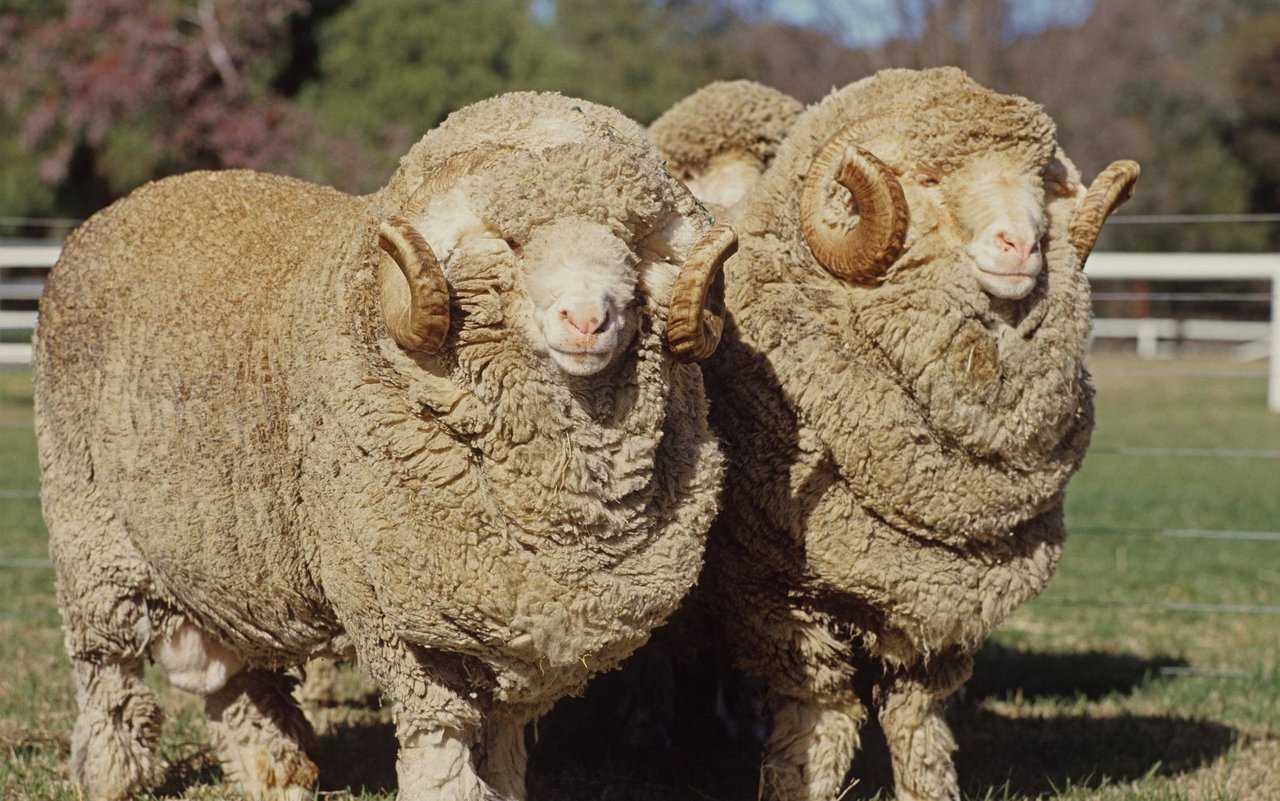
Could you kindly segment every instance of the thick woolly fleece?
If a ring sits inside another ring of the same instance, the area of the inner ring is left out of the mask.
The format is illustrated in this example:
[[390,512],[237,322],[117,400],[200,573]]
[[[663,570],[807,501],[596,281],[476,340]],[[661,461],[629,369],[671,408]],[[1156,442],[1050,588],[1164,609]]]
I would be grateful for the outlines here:
[[[777,797],[823,799],[837,794],[866,713],[850,688],[854,662],[872,661],[886,678],[881,714],[894,751],[899,798],[951,798],[956,793],[950,738],[935,706],[968,676],[969,654],[1008,613],[1042,589],[1054,570],[1063,540],[1062,501],[1065,484],[1084,456],[1093,420],[1090,383],[1083,362],[1090,317],[1088,289],[1066,229],[1078,193],[1078,176],[1057,150],[1053,123],[1035,103],[986,91],[958,70],[886,71],[837,91],[801,116],[755,190],[727,216],[741,234],[739,255],[726,266],[726,300],[732,321],[719,350],[706,367],[714,427],[724,442],[731,467],[699,594],[717,613],[740,664],[769,685],[776,726],[766,759]],[[975,155],[997,153],[1012,166],[1038,176],[1057,157],[1073,188],[1065,197],[1048,196],[1044,270],[1032,295],[1018,302],[995,302],[980,289],[954,223],[913,209],[905,250],[877,285],[853,285],[831,275],[813,258],[801,234],[798,199],[811,158],[828,138],[851,123],[867,131],[859,142],[907,181],[923,170],[952,171]]]
[[800,101],[775,89],[747,80],[713,82],[676,103],[651,124],[648,136],[671,165],[705,165],[712,156],[731,151],[739,151],[750,155],[763,167],[768,166],[791,126],[805,108]]
[[[454,115],[414,148],[387,189],[363,198],[284,178],[246,172],[199,173],[152,183],[96,216],[72,236],[44,291],[35,357],[37,427],[48,525],[70,655],[78,670],[127,674],[118,699],[91,682],[81,692],[95,710],[120,708],[143,687],[129,683],[138,657],[186,617],[254,668],[277,670],[353,643],[364,670],[396,704],[403,755],[435,748],[467,760],[467,742],[489,756],[500,792],[521,794],[523,745],[510,732],[630,653],[672,612],[697,577],[722,471],[722,455],[709,431],[699,368],[673,362],[664,344],[667,298],[641,294],[642,324],[630,349],[596,377],[570,378],[529,347],[523,330],[529,315],[517,261],[503,239],[522,241],[545,222],[574,216],[606,226],[636,249],[649,233],[680,220],[699,230],[708,220],[670,177],[638,127],[614,111],[554,95],[520,94],[488,101]],[[405,212],[421,175],[450,153],[499,148],[455,184],[495,236],[464,244],[446,258],[455,320],[441,356],[405,351],[388,337],[379,306],[377,224],[390,212]],[[106,797],[121,783],[136,790],[154,771],[150,722],[139,735],[86,731],[79,750],[112,740],[91,770],[138,762],[128,777],[101,777]],[[303,786],[315,777],[302,762],[293,776],[258,780]],[[507,727],[484,738],[477,727],[494,719]],[[461,732],[461,750],[436,742]],[[433,791],[401,786],[402,797]]]

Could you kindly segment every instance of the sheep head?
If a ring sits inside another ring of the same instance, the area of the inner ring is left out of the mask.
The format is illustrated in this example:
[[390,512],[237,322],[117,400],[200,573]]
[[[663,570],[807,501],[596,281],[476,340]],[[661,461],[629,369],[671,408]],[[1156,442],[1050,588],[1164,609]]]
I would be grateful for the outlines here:
[[1036,104],[1019,97],[1000,95],[980,87],[955,69],[917,71],[888,71],[828,99],[848,121],[819,145],[805,174],[799,205],[803,237],[817,260],[833,275],[855,283],[878,283],[908,249],[923,242],[931,252],[959,255],[982,290],[997,300],[1020,300],[1033,292],[1043,267],[1050,204],[1061,198],[1077,200],[1069,227],[1080,265],[1087,256],[1106,217],[1131,194],[1138,165],[1119,161],[1103,172],[1082,198],[1056,143],[1054,124]]
[[532,309],[529,322],[532,347],[547,354],[565,372],[571,375],[591,375],[605,368],[634,333],[638,321],[632,311],[637,292],[637,257],[620,238],[600,224],[576,218],[552,222],[536,230],[521,250],[525,273],[525,286]]
[[772,88],[750,81],[715,81],[676,103],[650,126],[649,134],[673,174],[684,183],[697,198],[719,213],[736,205],[755,184],[772,161],[779,145],[804,107],[800,101]]
[[552,106],[532,130],[451,154],[423,171],[381,227],[379,241],[387,255],[381,267],[381,299],[388,332],[404,349],[440,354],[450,341],[450,316],[462,316],[473,332],[452,339],[459,344],[509,338],[518,332],[530,353],[548,358],[564,375],[583,377],[599,374],[631,346],[644,315],[666,319],[668,352],[679,361],[694,361],[710,355],[718,343],[723,317],[721,266],[734,250],[736,239],[727,227],[713,227],[687,191],[670,179],[643,137],[627,138],[625,128],[594,137],[590,124],[604,113],[590,104],[572,105],[564,121],[566,98],[545,96]]

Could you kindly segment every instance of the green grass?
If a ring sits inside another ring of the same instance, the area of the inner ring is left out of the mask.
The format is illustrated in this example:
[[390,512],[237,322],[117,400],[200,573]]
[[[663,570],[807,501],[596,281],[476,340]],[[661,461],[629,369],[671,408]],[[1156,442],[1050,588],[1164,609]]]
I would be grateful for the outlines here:
[[[1040,799],[1075,801],[1269,801],[1280,794],[1280,541],[1185,536],[1199,531],[1280,532],[1280,459],[1197,455],[1200,449],[1280,452],[1280,417],[1265,409],[1265,374],[1258,364],[1145,362],[1095,356],[1098,422],[1091,453],[1068,491],[1067,520],[1072,531],[1058,575],[1040,598],[1017,611],[981,651],[973,678],[949,711],[960,749],[956,760],[967,800]],[[8,369],[0,376],[0,651],[0,797],[58,801],[78,798],[65,776],[74,701],[46,559],[31,422],[29,374]],[[731,739],[709,714],[690,716],[696,727],[673,734],[675,750],[643,745],[621,726],[627,675],[614,672],[595,682],[585,697],[564,702],[539,727],[529,776],[532,800],[606,798],[612,801],[748,801],[756,796],[758,750],[750,739]],[[394,744],[389,712],[352,672],[346,671],[338,704],[317,710],[322,798],[391,799],[395,793]],[[149,674],[169,709],[162,750],[173,766],[157,797],[233,799],[210,748],[202,717],[193,701]],[[892,798],[884,747],[870,724],[847,799]],[[1170,371],[1189,368],[1220,375],[1178,376]],[[1132,449],[1172,449],[1159,455],[1135,454]],[[1254,378],[1221,375],[1252,368]]]

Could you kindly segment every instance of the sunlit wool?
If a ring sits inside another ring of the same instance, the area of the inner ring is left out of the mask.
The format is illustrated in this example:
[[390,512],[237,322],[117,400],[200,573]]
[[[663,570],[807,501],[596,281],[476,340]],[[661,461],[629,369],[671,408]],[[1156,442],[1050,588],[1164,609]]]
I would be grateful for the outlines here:
[[[610,109],[556,95],[513,94],[465,108],[417,143],[384,190],[361,198],[286,178],[246,172],[198,173],[150,184],[91,219],[71,237],[46,286],[35,350],[36,418],[50,544],[81,711],[72,739],[72,774],[92,799],[122,798],[158,780],[159,700],[141,681],[144,658],[155,658],[177,685],[202,694],[227,777],[254,798],[310,798],[317,772],[306,752],[310,732],[282,671],[317,655],[350,653],[395,706],[400,799],[520,798],[524,793],[524,724],[628,655],[672,612],[697,577],[722,471],[721,454],[709,430],[699,367],[688,363],[714,348],[719,326],[703,319],[702,295],[726,252],[698,244],[724,238],[664,167],[638,126]],[[677,305],[685,325],[677,342]]]
[[747,80],[713,82],[676,103],[649,127],[650,137],[673,173],[716,215],[721,215],[745,197],[771,163],[782,140],[804,107],[801,102],[775,89]]
[[1080,268],[1103,219],[1128,188],[1127,177],[1108,176],[1087,193],[1056,142],[1054,124],[1034,102],[983,89],[957,69],[885,71],[833,93],[798,117],[758,185],[725,216],[742,234],[741,251],[726,267],[729,325],[720,349],[706,367],[714,428],[723,439],[730,467],[721,514],[709,540],[706,569],[696,594],[739,666],[764,683],[772,722],[762,775],[769,799],[830,801],[841,793],[868,711],[853,689],[856,670],[876,681],[875,703],[889,743],[899,799],[958,799],[953,740],[943,717],[943,702],[970,675],[971,655],[991,628],[1043,588],[1055,569],[1065,534],[1062,512],[1064,488],[1085,455],[1093,422],[1092,392],[1083,359],[1091,320],[1088,284]]

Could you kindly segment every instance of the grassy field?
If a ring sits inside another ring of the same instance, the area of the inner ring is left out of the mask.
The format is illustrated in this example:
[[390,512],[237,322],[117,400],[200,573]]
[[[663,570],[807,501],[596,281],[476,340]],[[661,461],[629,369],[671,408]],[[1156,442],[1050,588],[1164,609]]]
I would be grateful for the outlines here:
[[[1068,520],[1072,532],[1058,576],[1042,596],[1014,614],[981,652],[973,679],[949,712],[960,746],[958,762],[966,798],[1161,801],[1180,799],[1274,801],[1280,798],[1280,535],[1280,487],[1280,416],[1266,412],[1263,368],[1222,363],[1150,362],[1098,356],[1094,360],[1100,414],[1092,452],[1068,491]],[[74,706],[39,512],[28,373],[0,371],[0,795],[5,799],[76,799],[64,773]],[[585,698],[566,701],[539,726],[529,775],[532,800],[747,801],[756,797],[758,749],[750,737],[734,739],[708,715],[693,715],[660,746],[620,727],[623,676],[615,672],[594,683]],[[320,735],[321,797],[379,799],[394,797],[394,740],[387,712],[357,676],[345,672],[338,704],[315,711]],[[151,675],[168,706],[163,752],[173,766],[159,797],[235,798],[223,784],[195,704]],[[891,798],[885,749],[870,729],[846,799]]]

